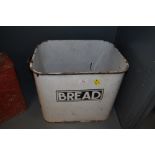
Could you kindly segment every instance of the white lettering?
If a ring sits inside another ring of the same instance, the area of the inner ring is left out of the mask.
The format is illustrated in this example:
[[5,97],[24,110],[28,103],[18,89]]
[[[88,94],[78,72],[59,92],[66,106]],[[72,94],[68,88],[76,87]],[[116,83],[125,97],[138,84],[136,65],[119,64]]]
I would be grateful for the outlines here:
[[81,99],[79,98],[81,94],[81,93],[82,92],[75,92],[75,100]]
[[66,99],[66,97],[64,93],[60,93],[59,92],[58,97],[60,101],[65,101]]
[[67,100],[74,100],[74,99],[73,96],[74,98],[74,93],[70,92],[68,92],[67,95]]
[[85,92],[85,94],[83,96],[82,100],[88,99],[89,100],[90,99],[90,95],[89,92]]
[[[101,93],[99,92],[92,92],[92,99],[97,99],[101,97]],[[95,96],[96,95],[98,96]]]
[[89,89],[91,90],[83,90],[79,91],[81,90],[73,91],[75,90],[71,91],[60,91],[60,90],[56,92],[57,94],[57,99],[58,103],[60,101],[73,101],[88,100],[102,100],[103,94],[103,90],[99,89],[100,90],[95,89],[97,90],[93,90]]

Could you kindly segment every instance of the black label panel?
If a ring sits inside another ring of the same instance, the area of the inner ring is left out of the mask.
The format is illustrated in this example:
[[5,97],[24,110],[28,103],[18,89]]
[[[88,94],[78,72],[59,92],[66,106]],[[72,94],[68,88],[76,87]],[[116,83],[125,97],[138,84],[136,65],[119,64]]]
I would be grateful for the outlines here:
[[56,98],[57,102],[68,102],[81,101],[85,101],[94,100],[94,101],[98,100],[102,100],[104,91],[104,89],[89,89],[85,90],[57,90],[56,93]]

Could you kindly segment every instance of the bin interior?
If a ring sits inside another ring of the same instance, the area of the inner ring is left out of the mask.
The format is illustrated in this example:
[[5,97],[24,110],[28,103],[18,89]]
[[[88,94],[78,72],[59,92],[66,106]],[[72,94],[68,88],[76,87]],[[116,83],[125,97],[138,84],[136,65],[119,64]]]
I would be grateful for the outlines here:
[[56,40],[52,41],[48,41],[44,42],[37,47],[33,56],[32,61],[32,70],[45,74],[52,73],[96,73],[100,72],[103,73],[122,72],[126,71],[128,67],[128,63],[125,59],[115,47],[111,43],[99,40]]

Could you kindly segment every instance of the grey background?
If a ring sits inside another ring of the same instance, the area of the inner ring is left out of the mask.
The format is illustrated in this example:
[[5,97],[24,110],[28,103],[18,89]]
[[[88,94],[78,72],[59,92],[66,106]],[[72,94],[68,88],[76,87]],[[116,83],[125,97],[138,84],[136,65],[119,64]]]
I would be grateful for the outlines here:
[[[120,90],[119,93],[118,97],[116,101],[116,107],[118,115],[119,116],[122,127],[127,128],[139,128],[143,122],[143,120],[150,112],[155,105],[155,27],[119,27],[118,29],[116,38],[115,43],[122,53],[127,59],[129,61],[130,67],[130,68],[125,77]],[[151,122],[155,124],[155,122]]]

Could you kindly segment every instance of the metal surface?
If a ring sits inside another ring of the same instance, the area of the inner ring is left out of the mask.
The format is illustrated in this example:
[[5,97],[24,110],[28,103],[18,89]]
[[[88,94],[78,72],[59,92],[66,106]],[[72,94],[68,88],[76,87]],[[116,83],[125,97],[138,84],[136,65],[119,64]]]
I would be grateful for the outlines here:
[[[40,101],[44,117],[46,121],[51,122],[76,121],[82,121],[105,120],[108,116],[111,110],[125,71],[127,71],[128,67],[127,61],[113,45],[113,44],[99,40],[90,40],[92,41],[84,40],[64,40],[59,41],[48,41],[43,43],[37,47],[30,63],[30,67],[33,72]],[[97,100],[93,101],[86,91],[84,99],[87,98],[87,101],[83,101],[77,102],[74,101],[74,94],[79,100],[80,92],[84,90],[87,89],[100,89],[104,90],[104,92],[102,100]],[[59,90],[65,90],[69,91],[74,90],[79,91],[79,96],[73,92],[69,94],[69,98],[73,101],[67,102],[57,102],[56,98],[56,92]]]

